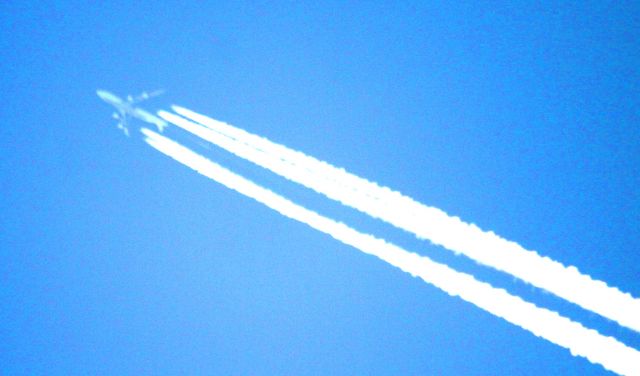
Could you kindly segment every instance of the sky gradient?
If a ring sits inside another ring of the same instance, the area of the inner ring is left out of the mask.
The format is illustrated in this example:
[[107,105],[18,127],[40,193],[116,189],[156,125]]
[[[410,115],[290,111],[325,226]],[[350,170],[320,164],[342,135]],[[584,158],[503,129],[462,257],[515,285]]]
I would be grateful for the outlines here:
[[[0,95],[2,99],[0,137],[0,373],[7,374],[487,374],[607,374],[600,368],[493,316],[207,180],[146,146],[135,131],[128,139],[116,128],[111,108],[95,96],[95,89],[106,89],[122,96],[163,87],[168,93],[145,103],[146,110],[166,109],[176,103],[265,136],[441,209],[640,297],[639,121],[640,65],[638,6],[596,2],[508,4],[348,4],[234,3],[198,5],[116,2],[96,7],[69,1],[0,5]],[[532,287],[327,200],[172,128],[166,132],[217,162],[312,209],[489,282],[640,348],[640,335]]]

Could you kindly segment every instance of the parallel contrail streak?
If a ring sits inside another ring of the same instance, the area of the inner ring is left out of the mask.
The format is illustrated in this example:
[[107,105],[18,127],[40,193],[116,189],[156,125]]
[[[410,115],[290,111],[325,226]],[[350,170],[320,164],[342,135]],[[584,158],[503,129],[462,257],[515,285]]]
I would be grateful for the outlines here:
[[177,106],[172,106],[176,112],[193,120],[198,124],[171,113],[160,110],[159,115],[166,120],[239,156],[339,202],[415,235],[457,253],[461,253],[480,263],[510,274],[537,287],[544,289],[583,308],[599,314],[633,330],[640,332],[640,300],[603,282],[581,273],[574,266],[567,266],[535,252],[527,250],[518,244],[500,237],[491,231],[484,231],[475,225],[463,222],[457,217],[450,216],[439,209],[425,205],[399,193],[366,180],[337,167],[243,130]]
[[403,249],[371,235],[361,233],[344,224],[322,216],[297,204],[230,171],[179,144],[148,129],[141,129],[148,144],[168,156],[203,175],[233,190],[257,201],[285,216],[305,224],[367,254],[373,255],[402,270],[431,284],[452,296],[458,296],[484,310],[553,343],[569,350],[574,356],[581,356],[611,371],[621,374],[638,374],[637,366],[640,362],[640,352],[619,342],[613,338],[604,336],[552,311],[538,307],[489,284],[475,280],[472,276],[458,272],[444,265]]

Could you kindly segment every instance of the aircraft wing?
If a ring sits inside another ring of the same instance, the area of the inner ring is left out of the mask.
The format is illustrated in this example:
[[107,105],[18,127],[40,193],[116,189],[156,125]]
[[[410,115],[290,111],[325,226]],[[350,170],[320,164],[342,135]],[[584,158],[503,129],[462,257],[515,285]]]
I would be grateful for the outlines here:
[[134,104],[141,102],[154,97],[162,95],[165,91],[164,89],[161,89],[150,92],[146,92],[146,91],[139,95],[135,97],[129,96],[128,101],[129,103]]

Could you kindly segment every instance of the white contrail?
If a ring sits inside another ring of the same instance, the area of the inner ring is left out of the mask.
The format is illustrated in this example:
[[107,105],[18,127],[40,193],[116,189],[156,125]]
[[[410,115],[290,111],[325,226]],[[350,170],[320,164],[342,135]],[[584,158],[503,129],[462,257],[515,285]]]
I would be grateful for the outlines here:
[[601,281],[593,279],[572,266],[567,266],[535,252],[527,250],[518,244],[500,237],[491,231],[484,231],[475,225],[467,223],[436,208],[425,205],[399,193],[373,183],[327,163],[227,124],[174,105],[174,111],[199,123],[198,124],[166,111],[160,111],[159,115],[166,120],[239,156],[341,203],[414,234],[418,237],[468,257],[480,263],[510,274],[537,287],[544,289],[558,296],[634,330],[640,332],[640,300]]
[[257,201],[285,216],[303,223],[365,253],[375,256],[400,269],[431,284],[452,296],[458,296],[468,302],[557,345],[566,348],[575,356],[581,356],[611,371],[621,374],[639,374],[640,352],[623,344],[611,337],[604,336],[552,311],[538,307],[489,284],[475,280],[472,276],[457,271],[370,235],[361,233],[344,224],[322,216],[297,204],[230,171],[179,144],[148,129],[142,129],[146,142],[159,151],[203,175],[225,186]]

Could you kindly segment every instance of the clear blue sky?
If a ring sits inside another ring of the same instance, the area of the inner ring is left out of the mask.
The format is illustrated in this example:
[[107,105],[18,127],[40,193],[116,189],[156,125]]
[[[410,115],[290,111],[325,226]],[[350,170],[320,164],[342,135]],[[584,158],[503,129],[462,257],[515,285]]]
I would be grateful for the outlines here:
[[[499,234],[640,297],[640,111],[640,8],[637,3],[579,2],[561,5],[551,2],[480,4],[475,2],[395,4],[253,2],[198,5],[181,2],[113,2],[92,7],[84,2],[2,2],[0,13],[0,373],[5,374],[518,374],[605,374],[604,370],[466,303],[211,182],[149,148],[136,136],[126,139],[110,117],[111,109],[94,95],[99,87],[124,95],[164,87],[168,94],[147,103],[150,110],[176,103],[226,121],[336,164]],[[640,348],[640,336],[533,288],[328,201],[224,153],[174,133],[223,165],[311,208],[460,269]]]

